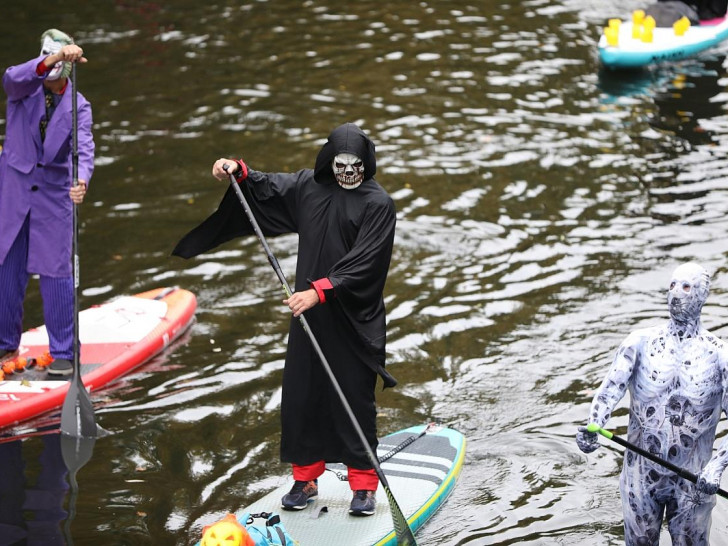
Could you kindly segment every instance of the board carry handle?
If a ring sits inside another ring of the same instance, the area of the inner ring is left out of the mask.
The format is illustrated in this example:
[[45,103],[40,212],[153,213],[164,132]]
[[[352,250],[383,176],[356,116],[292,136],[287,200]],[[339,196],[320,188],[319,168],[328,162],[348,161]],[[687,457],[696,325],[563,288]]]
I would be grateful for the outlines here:
[[161,300],[163,299],[170,294],[180,289],[177,285],[172,287],[168,287],[164,289],[158,294],[152,299],[154,300]]

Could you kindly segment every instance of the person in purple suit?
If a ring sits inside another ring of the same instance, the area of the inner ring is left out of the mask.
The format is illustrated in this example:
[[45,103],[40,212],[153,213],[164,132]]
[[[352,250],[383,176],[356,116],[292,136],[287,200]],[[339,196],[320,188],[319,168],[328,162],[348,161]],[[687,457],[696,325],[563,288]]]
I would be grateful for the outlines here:
[[50,351],[53,361],[47,370],[49,374],[68,375],[73,373],[74,318],[73,313],[74,284],[71,261],[73,234],[73,206],[82,202],[94,168],[94,149],[91,105],[81,94],[77,94],[78,183],[75,187],[72,180],[73,120],[71,88],[69,78],[72,62],[87,63],[82,49],[66,34],[56,29],[50,29],[42,34],[40,55],[24,63],[7,68],[1,80],[7,97],[6,134],[0,158],[0,360],[14,356],[18,349],[22,331],[23,303],[30,275],[38,274]]

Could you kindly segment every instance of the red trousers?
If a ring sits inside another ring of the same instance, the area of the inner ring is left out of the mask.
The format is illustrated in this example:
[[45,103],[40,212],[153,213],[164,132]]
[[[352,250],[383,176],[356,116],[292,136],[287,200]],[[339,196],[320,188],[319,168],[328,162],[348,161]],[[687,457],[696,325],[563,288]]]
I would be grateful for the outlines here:
[[[375,469],[361,470],[348,467],[348,479],[351,490],[355,491],[360,490],[376,491],[378,486],[379,481]],[[305,466],[293,464],[293,476],[295,481],[309,481],[314,480],[321,476],[325,470],[325,461],[319,461]]]

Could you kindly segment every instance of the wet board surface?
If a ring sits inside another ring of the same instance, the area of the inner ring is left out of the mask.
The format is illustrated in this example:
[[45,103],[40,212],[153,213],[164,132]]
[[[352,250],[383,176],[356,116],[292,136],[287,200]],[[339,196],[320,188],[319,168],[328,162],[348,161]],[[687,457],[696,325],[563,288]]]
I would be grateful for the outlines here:
[[610,46],[603,32],[598,45],[600,59],[603,65],[612,68],[639,68],[662,62],[687,58],[695,55],[719,44],[728,38],[728,19],[720,19],[709,22],[714,24],[691,25],[681,37],[677,35],[672,27],[658,27],[653,30],[653,41],[645,42],[638,38],[633,38],[633,22],[623,20],[618,29],[618,42],[616,46]]
[[[409,439],[420,435],[428,427],[428,432],[380,464],[396,501],[415,533],[442,505],[454,487],[464,461],[466,440],[461,433],[446,427],[420,425],[396,432],[380,439],[377,456],[381,459],[389,452]],[[346,476],[346,466],[329,464],[326,471],[319,479],[319,495],[306,509],[299,511],[284,511],[281,507],[281,497],[288,492],[293,484],[292,479],[235,514],[239,519],[246,513],[274,512],[279,514],[286,530],[300,546],[343,545],[352,546],[395,545],[396,541],[390,509],[386,494],[380,485],[376,495],[377,503],[375,515],[365,517],[355,517],[348,514],[352,494],[348,482],[340,480],[337,474]],[[264,528],[264,519],[255,518],[253,525]]]
[[[196,307],[196,297],[189,291],[174,287],[157,289],[131,296],[123,296],[106,303],[79,312],[79,333],[81,344],[80,362],[83,382],[90,394],[144,363],[163,350],[192,324]],[[70,377],[49,376],[45,370],[36,367],[6,376],[0,383],[0,431],[62,406]],[[25,332],[22,336],[18,352],[20,357],[35,358],[48,350],[48,333],[43,325]]]

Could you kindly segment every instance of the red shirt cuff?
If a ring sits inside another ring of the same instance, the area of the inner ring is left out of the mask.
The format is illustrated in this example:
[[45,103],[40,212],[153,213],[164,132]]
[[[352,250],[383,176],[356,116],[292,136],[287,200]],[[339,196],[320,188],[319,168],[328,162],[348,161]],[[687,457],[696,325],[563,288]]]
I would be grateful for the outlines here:
[[52,67],[53,66],[49,67],[45,65],[45,58],[44,60],[40,61],[36,68],[36,73],[38,76],[42,76],[49,72]]
[[321,303],[325,303],[326,299],[325,290],[332,290],[333,286],[328,278],[322,278],[311,283],[312,288],[315,290],[318,296]]

